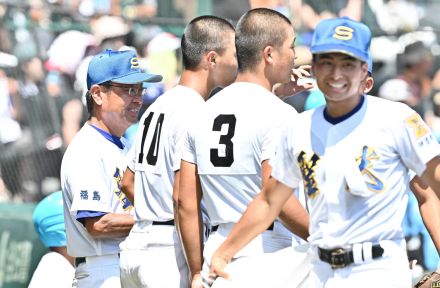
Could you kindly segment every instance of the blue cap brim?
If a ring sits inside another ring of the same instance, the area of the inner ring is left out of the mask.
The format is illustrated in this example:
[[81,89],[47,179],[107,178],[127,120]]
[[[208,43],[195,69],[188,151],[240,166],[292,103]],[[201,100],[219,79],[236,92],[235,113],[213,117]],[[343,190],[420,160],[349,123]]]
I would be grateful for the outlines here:
[[134,73],[118,78],[110,80],[115,83],[124,84],[135,84],[145,82],[158,82],[162,81],[163,77],[161,75],[145,73]]

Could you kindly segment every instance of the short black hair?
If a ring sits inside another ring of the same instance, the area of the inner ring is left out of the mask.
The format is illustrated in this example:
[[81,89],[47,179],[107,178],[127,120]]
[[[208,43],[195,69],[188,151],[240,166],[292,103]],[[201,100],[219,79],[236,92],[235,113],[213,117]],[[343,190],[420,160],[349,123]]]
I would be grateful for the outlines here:
[[293,26],[290,20],[282,14],[274,10],[265,8],[257,8],[248,11],[239,20],[236,27],[236,45],[238,65],[238,69],[240,72],[254,69],[261,60],[261,54],[265,47],[270,45],[277,48],[282,46],[287,36],[285,25]]
[[181,40],[182,58],[183,65],[185,69],[193,69],[198,66],[202,58],[203,54],[209,51],[214,51],[221,53],[225,50],[228,43],[225,34],[228,33],[235,32],[234,26],[227,20],[216,16],[208,15],[204,15],[193,19],[186,27]]

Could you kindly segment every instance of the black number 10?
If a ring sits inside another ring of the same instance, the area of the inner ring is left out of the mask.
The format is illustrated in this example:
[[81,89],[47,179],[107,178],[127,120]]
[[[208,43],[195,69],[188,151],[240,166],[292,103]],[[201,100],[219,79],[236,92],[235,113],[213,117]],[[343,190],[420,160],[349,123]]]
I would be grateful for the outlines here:
[[[149,147],[146,159],[149,165],[155,165],[157,162],[157,157],[160,139],[161,132],[163,124],[164,119],[164,115],[165,114],[161,113],[158,118],[155,126],[154,135]],[[144,146],[147,134],[149,130],[150,126],[154,113],[155,112],[150,112],[148,116],[145,118],[143,131],[141,143],[141,148],[138,159],[138,163],[143,163],[144,153]]]
[[233,148],[233,144],[232,139],[235,133],[236,119],[235,115],[231,114],[232,115],[220,115],[215,118],[213,125],[213,131],[221,131],[222,124],[228,124],[227,134],[220,136],[219,144],[225,145],[225,156],[219,156],[219,149],[210,149],[210,160],[212,164],[216,167],[230,167],[234,161]]

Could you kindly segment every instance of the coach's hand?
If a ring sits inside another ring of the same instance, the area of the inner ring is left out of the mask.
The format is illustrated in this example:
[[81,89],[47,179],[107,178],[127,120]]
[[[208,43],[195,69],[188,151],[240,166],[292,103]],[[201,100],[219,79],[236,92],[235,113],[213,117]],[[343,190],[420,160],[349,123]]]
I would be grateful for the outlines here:
[[230,280],[230,276],[226,273],[225,268],[228,263],[229,263],[229,259],[223,255],[216,253],[215,252],[211,259],[211,263],[209,277],[215,280],[215,278],[220,277],[224,278],[225,279]]

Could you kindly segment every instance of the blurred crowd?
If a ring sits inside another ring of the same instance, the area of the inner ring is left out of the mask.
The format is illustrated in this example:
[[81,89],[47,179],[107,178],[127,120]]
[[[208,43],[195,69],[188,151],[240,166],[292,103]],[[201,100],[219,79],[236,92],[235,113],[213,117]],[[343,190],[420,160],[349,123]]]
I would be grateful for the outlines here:
[[[164,75],[164,82],[151,85],[144,96],[144,109],[177,81],[180,67],[180,32],[188,20],[204,12],[228,18],[234,21],[248,9],[258,7],[267,7],[280,11],[293,20],[296,27],[297,65],[310,63],[311,55],[308,48],[313,30],[320,19],[338,16],[345,16],[365,22],[374,33],[371,49],[373,60],[373,76],[375,84],[371,94],[395,101],[405,102],[422,115],[440,140],[440,69],[438,39],[440,27],[435,15],[440,11],[440,5],[437,1],[369,0],[136,0],[28,0],[12,1],[0,0],[0,121],[0,201],[38,201],[51,192],[59,190],[59,170],[63,153],[72,138],[88,117],[83,98],[85,90],[87,64],[93,55],[107,47],[115,50],[132,49],[139,55],[143,68],[149,72]],[[324,103],[323,97],[316,89],[285,100],[300,112]],[[418,224],[415,212],[408,213],[408,239],[420,234],[419,240],[428,238]],[[126,136],[129,140],[136,130],[135,125],[127,130]],[[424,260],[422,256],[419,261],[426,265],[432,265]]]

